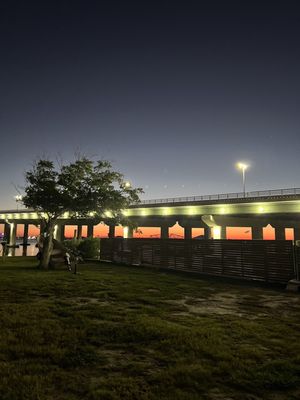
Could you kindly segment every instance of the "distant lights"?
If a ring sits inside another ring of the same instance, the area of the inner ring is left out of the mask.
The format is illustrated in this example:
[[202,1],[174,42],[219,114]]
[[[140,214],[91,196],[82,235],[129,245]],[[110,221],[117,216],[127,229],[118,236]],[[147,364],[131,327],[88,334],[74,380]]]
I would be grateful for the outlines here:
[[130,181],[126,181],[124,184],[124,187],[127,189],[131,188],[131,182]]
[[15,195],[14,197],[17,204],[17,211],[19,208],[19,202],[22,201],[22,197],[19,193],[18,195]]
[[162,213],[163,211],[163,215],[169,215],[170,213],[170,209],[166,207],[164,209],[163,207]]
[[188,214],[190,215],[194,215],[196,212],[196,207],[192,206],[189,206],[187,212],[188,210]]

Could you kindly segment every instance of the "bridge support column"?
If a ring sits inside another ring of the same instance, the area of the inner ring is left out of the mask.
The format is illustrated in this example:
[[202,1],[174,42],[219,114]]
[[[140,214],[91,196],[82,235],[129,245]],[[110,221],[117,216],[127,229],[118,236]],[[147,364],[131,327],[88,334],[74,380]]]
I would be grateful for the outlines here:
[[108,237],[110,238],[114,238],[115,236],[115,225],[109,225],[109,230]]
[[92,238],[93,236],[94,225],[91,223],[90,222],[87,226],[87,236],[88,238]]
[[23,256],[27,256],[28,238],[29,224],[27,223],[24,224],[23,242],[23,249],[22,254]]
[[77,239],[81,239],[82,237],[82,225],[77,225]]
[[192,228],[190,227],[184,227],[184,239],[192,239]]
[[168,239],[169,237],[169,227],[165,225],[164,225],[162,226],[161,227],[161,239]]
[[[9,244],[12,245],[16,245],[16,240],[17,224],[15,223],[11,223],[10,226],[10,235]],[[15,256],[15,250],[14,248],[10,248],[8,254],[10,256]]]
[[212,229],[209,227],[205,227],[204,230],[204,238],[207,239],[211,239],[212,237]]
[[225,239],[227,238],[226,233],[226,226],[221,226],[220,229],[220,239]]
[[285,240],[285,228],[283,227],[275,227],[275,240]]
[[124,226],[124,238],[128,239],[133,237],[133,228],[131,227],[126,226],[125,228]]
[[56,240],[61,242],[64,241],[65,237],[64,235],[65,229],[65,225],[60,223],[58,223],[55,227],[53,238]]
[[10,240],[11,225],[9,223],[5,222],[4,229],[4,239],[8,244]]
[[300,227],[298,228],[294,228],[294,240],[300,240]]
[[54,230],[53,235],[53,239],[60,241],[60,224],[58,224],[60,223],[56,224]]
[[254,226],[251,228],[252,232],[252,240],[263,240],[263,229],[262,227]]
[[65,224],[61,224],[60,229],[60,241],[64,241],[65,239]]

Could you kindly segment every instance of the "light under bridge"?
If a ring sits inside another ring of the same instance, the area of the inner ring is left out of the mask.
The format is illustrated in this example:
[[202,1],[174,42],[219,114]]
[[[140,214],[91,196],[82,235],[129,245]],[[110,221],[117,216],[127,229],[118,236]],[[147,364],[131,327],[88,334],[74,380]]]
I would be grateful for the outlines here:
[[[169,238],[169,228],[178,223],[184,230],[184,238],[188,239],[192,238],[192,228],[203,228],[205,239],[226,239],[226,227],[250,227],[252,232],[252,239],[263,239],[263,228],[270,225],[275,229],[275,240],[285,240],[285,228],[292,228],[294,232],[294,240],[300,240],[300,188],[289,189],[269,190],[244,193],[233,193],[149,200],[143,201],[128,208],[124,213],[137,227],[151,227],[160,229],[160,238]],[[10,244],[14,244],[16,240],[17,225],[24,225],[24,240],[26,244],[28,237],[28,225],[33,224],[40,227],[41,222],[37,213],[32,210],[27,209],[23,210],[0,210],[0,224],[4,224],[4,236]],[[56,239],[63,240],[66,225],[77,225],[77,237],[81,238],[83,226],[87,226],[87,236],[92,238],[94,226],[100,222],[94,219],[92,213],[90,218],[70,218],[66,212],[58,221],[55,232]],[[109,227],[109,237],[114,237],[115,227],[112,223],[108,212],[103,220]],[[128,227],[124,227],[124,237],[131,238],[134,230]]]

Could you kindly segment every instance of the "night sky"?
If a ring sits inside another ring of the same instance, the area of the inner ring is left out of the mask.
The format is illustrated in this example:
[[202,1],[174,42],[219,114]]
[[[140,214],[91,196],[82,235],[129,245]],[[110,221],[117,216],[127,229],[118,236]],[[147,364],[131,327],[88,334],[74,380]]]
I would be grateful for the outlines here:
[[252,165],[247,174],[247,190],[300,187],[300,15],[296,2],[285,0],[274,5],[272,1],[146,1],[65,1],[16,2],[0,1],[0,130],[1,134],[0,209],[15,207],[15,185],[22,185],[24,172],[37,157],[61,157],[68,162],[77,151],[91,157],[109,159],[134,185],[144,187],[144,199],[242,191],[241,174],[235,169],[235,161],[247,161]]

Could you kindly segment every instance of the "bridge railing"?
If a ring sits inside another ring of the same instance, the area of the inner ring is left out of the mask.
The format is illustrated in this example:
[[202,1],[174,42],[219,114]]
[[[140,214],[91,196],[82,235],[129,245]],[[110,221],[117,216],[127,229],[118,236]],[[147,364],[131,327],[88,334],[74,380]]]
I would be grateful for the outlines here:
[[279,196],[300,195],[300,188],[288,188],[286,189],[279,189],[258,191],[254,191],[243,193],[244,192],[228,193],[217,194],[207,195],[193,196],[179,197],[167,198],[146,200],[142,200],[139,204],[162,204],[171,203],[192,202],[201,201],[222,200],[231,199],[254,198],[271,197],[275,196]]

